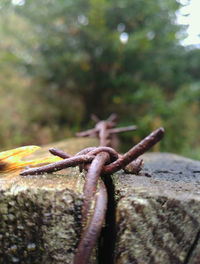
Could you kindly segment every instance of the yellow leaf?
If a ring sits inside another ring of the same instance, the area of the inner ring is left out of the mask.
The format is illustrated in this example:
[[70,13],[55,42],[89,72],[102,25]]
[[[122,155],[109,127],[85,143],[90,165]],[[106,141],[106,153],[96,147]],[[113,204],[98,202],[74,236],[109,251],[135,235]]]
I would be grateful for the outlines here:
[[41,158],[33,160],[22,161],[21,159],[22,159],[27,156],[40,149],[40,147],[36,146],[25,146],[19,148],[8,150],[9,151],[0,152],[0,172],[6,172],[23,168],[27,166],[37,166],[43,164],[47,164],[53,162],[55,162],[61,160],[61,158],[53,156],[48,157],[44,158]]

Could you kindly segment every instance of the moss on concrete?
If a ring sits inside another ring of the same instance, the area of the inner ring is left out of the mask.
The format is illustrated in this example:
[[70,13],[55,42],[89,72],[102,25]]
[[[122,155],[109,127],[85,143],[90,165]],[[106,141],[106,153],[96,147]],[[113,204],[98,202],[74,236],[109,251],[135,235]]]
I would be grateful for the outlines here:
[[[145,166],[140,176],[131,175],[127,175],[121,172],[113,176],[117,201],[116,220],[116,236],[115,263],[120,264],[134,264],[161,263],[159,264],[184,263],[188,257],[197,246],[195,240],[200,229],[200,163],[171,154],[148,154],[144,156]],[[192,254],[193,260],[190,259],[190,264],[199,263],[198,252]]]
[[[27,263],[36,264],[45,264],[49,263],[54,264],[67,264],[71,263],[80,237],[81,229],[80,231],[83,180],[77,168],[61,170],[59,173],[37,176],[19,177],[19,171],[0,175],[0,264],[5,264],[18,263],[23,264]],[[58,147],[66,151],[71,154],[73,154],[81,149],[92,145],[96,145],[98,141],[91,139],[72,139],[47,146],[32,155],[33,158],[43,157],[48,155],[48,147]]]

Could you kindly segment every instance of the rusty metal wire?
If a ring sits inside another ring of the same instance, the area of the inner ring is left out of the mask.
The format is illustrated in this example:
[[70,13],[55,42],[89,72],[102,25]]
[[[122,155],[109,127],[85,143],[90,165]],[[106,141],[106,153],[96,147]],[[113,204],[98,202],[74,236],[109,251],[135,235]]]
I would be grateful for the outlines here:
[[[160,128],[153,132],[139,143],[123,155],[119,155],[114,149],[105,146],[109,134],[103,122],[102,128],[99,131],[99,135],[103,138],[101,142],[103,146],[97,147],[92,147],[82,150],[73,157],[62,151],[54,148],[49,150],[52,154],[63,158],[63,160],[47,165],[35,168],[30,168],[25,170],[20,173],[21,176],[42,174],[43,173],[48,173],[74,166],[80,166],[81,171],[84,168],[87,172],[85,177],[84,192],[84,199],[82,209],[82,224],[83,232],[74,259],[74,264],[85,264],[89,262],[90,256],[95,245],[103,224],[105,217],[107,202],[107,191],[103,181],[100,176],[103,175],[110,175],[121,169],[126,169],[127,164],[129,167],[132,161],[136,162],[131,165],[138,167],[137,170],[139,170],[141,166],[141,160],[136,159],[141,155],[148,150],[155,144],[162,139],[164,133],[164,129]],[[91,210],[92,201],[95,209]],[[113,117],[109,119],[115,119]]]
[[136,126],[131,126],[125,127],[115,128],[117,121],[117,116],[116,114],[112,114],[107,120],[100,120],[96,115],[92,115],[91,117],[93,121],[95,121],[96,124],[94,128],[86,131],[76,133],[76,136],[79,137],[96,137],[100,139],[100,146],[112,146],[114,137],[117,133],[136,130]]
[[[107,146],[116,147],[116,145],[118,141],[116,134],[123,132],[131,131],[136,130],[137,127],[135,126],[121,127],[117,128],[115,127],[117,123],[118,116],[117,115],[113,113],[106,119],[108,120],[100,120],[96,115],[92,114],[91,118],[96,124],[94,128],[86,131],[76,133],[77,138],[78,137],[95,137],[99,138],[100,142],[100,146]],[[142,161],[141,159],[137,159],[132,162],[129,166],[124,168],[125,173],[131,173],[138,174],[140,171],[142,167]]]

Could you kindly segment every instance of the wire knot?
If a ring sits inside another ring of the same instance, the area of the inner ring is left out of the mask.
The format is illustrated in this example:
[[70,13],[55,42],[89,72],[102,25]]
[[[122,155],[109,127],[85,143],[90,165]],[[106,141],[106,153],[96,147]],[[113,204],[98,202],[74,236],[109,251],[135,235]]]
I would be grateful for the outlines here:
[[[86,148],[76,154],[75,156],[83,155],[87,155],[93,158],[97,156],[99,154],[103,153],[107,153],[108,155],[107,159],[106,157],[105,165],[111,164],[111,163],[115,161],[119,158],[119,154],[113,148],[109,147],[88,147],[90,148]],[[92,158],[92,161],[86,162],[79,165],[80,172],[84,171],[82,170],[88,171],[91,163],[93,160]],[[103,166],[102,169],[103,171]]]

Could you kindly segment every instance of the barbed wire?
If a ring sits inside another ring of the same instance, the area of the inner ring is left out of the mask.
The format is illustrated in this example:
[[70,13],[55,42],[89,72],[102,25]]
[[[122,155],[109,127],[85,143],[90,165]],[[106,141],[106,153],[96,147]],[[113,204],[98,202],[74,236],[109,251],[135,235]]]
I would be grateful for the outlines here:
[[[86,172],[83,192],[82,219],[82,235],[73,262],[75,264],[87,264],[94,248],[105,219],[108,197],[106,187],[101,176],[105,176],[106,177],[122,169],[123,169],[127,172],[136,174],[141,170],[142,162],[138,157],[150,149],[154,145],[161,140],[164,134],[164,129],[160,128],[151,133],[135,146],[130,149],[129,151],[122,155],[117,153],[115,149],[105,146],[110,144],[111,135],[117,131],[115,128],[116,122],[116,115],[112,115],[106,120],[100,121],[98,117],[94,116],[92,117],[97,123],[94,129],[79,133],[79,135],[94,135],[100,138],[100,147],[90,147],[82,150],[73,156],[70,155],[59,149],[53,148],[49,150],[51,154],[61,157],[63,160],[43,166],[35,168],[30,168],[26,169],[19,174],[22,176],[33,175],[37,175],[45,173],[50,173],[70,167],[79,166],[80,171],[85,170]],[[123,128],[124,132],[127,129]],[[122,132],[119,128],[118,131]]]

